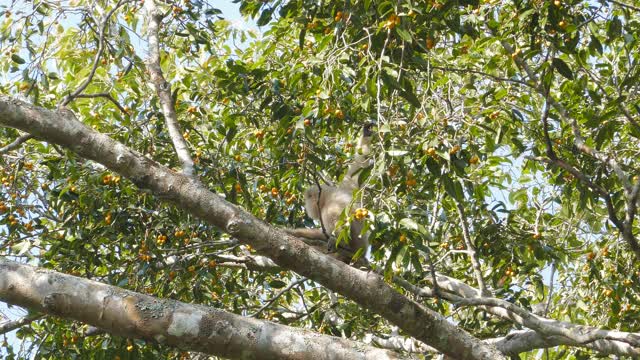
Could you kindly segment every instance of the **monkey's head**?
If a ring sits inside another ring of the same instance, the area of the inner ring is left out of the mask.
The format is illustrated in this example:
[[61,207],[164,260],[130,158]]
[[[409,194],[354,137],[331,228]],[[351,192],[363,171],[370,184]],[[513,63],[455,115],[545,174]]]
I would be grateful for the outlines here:
[[369,121],[363,125],[363,136],[367,137],[371,137],[373,134],[373,130],[372,130],[376,125],[377,124],[373,121]]

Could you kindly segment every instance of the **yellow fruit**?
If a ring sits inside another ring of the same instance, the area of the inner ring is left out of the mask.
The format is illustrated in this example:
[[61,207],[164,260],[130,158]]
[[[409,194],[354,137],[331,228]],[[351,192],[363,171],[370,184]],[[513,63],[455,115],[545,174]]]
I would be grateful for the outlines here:
[[473,155],[469,160],[469,164],[472,164],[473,165],[478,163],[479,161],[479,157],[477,155]]
[[361,220],[367,217],[368,215],[368,210],[365,208],[359,208],[355,210],[354,215],[354,216],[357,220]]
[[399,25],[401,20],[396,14],[391,14],[385,22],[384,21],[383,28],[390,30],[394,28],[395,28],[395,26]]
[[432,147],[429,147],[426,151],[427,155],[432,156],[430,157],[435,157],[436,155],[436,149]]
[[394,177],[399,169],[400,168],[396,165],[391,165],[387,171],[387,175],[391,177]]
[[458,145],[455,145],[455,146],[451,148],[449,152],[451,154],[449,155],[454,155],[462,148]]
[[335,110],[334,113],[335,117],[342,120],[345,117],[343,111],[339,109],[337,110]]
[[565,20],[561,20],[558,24],[558,28],[559,26],[561,29],[565,29],[568,25],[568,24]]
[[311,120],[309,119],[304,119],[303,123],[305,127],[306,126],[310,126],[311,124]]
[[435,46],[435,42],[433,38],[429,37],[426,40],[426,47],[429,51],[430,50]]
[[338,11],[335,16],[334,19],[337,23],[339,21],[343,18],[343,14],[342,11]]
[[279,195],[279,191],[276,187],[272,187],[271,191],[271,195],[274,197],[277,197]]

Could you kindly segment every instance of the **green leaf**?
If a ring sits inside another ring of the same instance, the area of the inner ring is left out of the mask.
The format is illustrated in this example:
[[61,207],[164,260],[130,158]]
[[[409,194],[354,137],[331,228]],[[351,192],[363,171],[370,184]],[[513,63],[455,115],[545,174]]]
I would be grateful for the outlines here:
[[271,8],[263,11],[260,17],[257,21],[256,24],[259,26],[264,26],[268,24],[271,20],[274,9],[275,8]]
[[555,69],[562,75],[566,78],[570,80],[574,79],[573,73],[569,67],[562,59],[558,58],[553,58],[552,63]]
[[405,150],[390,150],[386,152],[392,157],[396,157],[405,155],[409,152]]
[[445,190],[449,196],[458,201],[462,201],[464,196],[463,190],[461,184],[457,181],[453,181],[450,177],[446,176],[445,175],[442,179]]
[[406,41],[406,42],[410,43],[412,42],[412,38],[410,33],[407,31],[403,29],[399,28],[397,28],[396,31],[402,40]]
[[400,220],[399,224],[401,227],[409,230],[416,231],[418,230],[418,223],[414,220],[410,218],[404,218]]
[[269,282],[269,286],[273,288],[282,288],[286,286],[286,283],[282,281],[278,280],[273,280]]
[[18,64],[24,64],[25,62],[25,60],[21,58],[21,57],[16,54],[12,54],[11,57],[12,61]]

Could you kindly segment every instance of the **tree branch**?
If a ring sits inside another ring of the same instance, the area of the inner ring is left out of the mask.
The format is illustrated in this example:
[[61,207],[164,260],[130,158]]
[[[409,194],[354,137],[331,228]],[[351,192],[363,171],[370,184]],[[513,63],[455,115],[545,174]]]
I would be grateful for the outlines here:
[[383,278],[371,272],[361,271],[330,257],[307,245],[283,231],[269,225],[237,206],[226,201],[193,178],[174,172],[154,161],[78,121],[70,111],[53,111],[37,107],[19,100],[0,96],[0,124],[30,132],[43,140],[69,148],[81,156],[99,162],[111,170],[129,179],[140,188],[148,189],[155,195],[172,202],[182,209],[221,229],[245,244],[251,245],[257,252],[270,258],[277,264],[315,281],[355,301],[365,308],[377,313],[409,334],[444,353],[459,359],[506,359],[495,348],[486,345],[437,313],[403,296],[387,284]]
[[[550,151],[555,158],[546,159],[542,158],[534,158],[540,161],[544,161],[560,167],[566,170],[595,191],[604,199],[610,221],[616,226],[638,259],[640,259],[640,245],[634,235],[632,226],[627,226],[627,223],[632,225],[634,220],[636,203],[629,203],[633,187],[628,177],[619,165],[617,161],[614,157],[606,155],[588,146],[585,142],[580,131],[578,124],[575,118],[570,116],[565,107],[559,102],[555,100],[539,81],[538,77],[523,59],[515,53],[513,47],[507,42],[502,39],[501,43],[505,50],[511,54],[515,54],[514,59],[518,67],[524,71],[533,83],[535,90],[545,97],[545,108],[550,104],[557,111],[562,119],[570,124],[574,138],[574,144],[578,150],[598,160],[612,169],[622,184],[627,196],[627,204],[626,221],[624,222],[618,218],[609,193],[603,188],[590,181],[584,174],[562,160],[557,158],[549,146],[549,137],[548,132],[545,133],[548,156]],[[547,122],[548,109],[543,111],[543,116],[545,132],[548,126]]]
[[595,351],[602,355],[608,355],[629,356],[635,358],[640,357],[640,349],[634,347],[628,344],[616,341],[602,340],[597,340],[588,344],[581,344],[573,342],[569,339],[561,337],[553,336],[548,337],[534,331],[527,330],[514,331],[503,337],[484,340],[494,345],[502,352],[514,356],[520,353],[530,351],[536,349],[544,349],[563,345],[578,346],[584,347]]
[[498,298],[478,297],[479,291],[456,279],[438,274],[438,285],[443,290],[437,294],[429,289],[420,288],[400,278],[393,278],[399,285],[411,292],[422,297],[433,297],[438,296],[459,306],[474,306],[479,307],[496,316],[534,330],[543,337],[555,336],[564,340],[567,345],[587,345],[599,340],[605,340],[628,344],[634,348],[640,348],[640,334],[624,332],[615,330],[606,330],[588,326],[584,326],[545,318],[534,314],[510,302]]
[[31,134],[24,134],[26,135],[22,135],[17,138],[12,142],[1,148],[0,149],[0,155],[5,154],[17,148],[22,144],[30,139],[34,138]]
[[637,11],[640,11],[640,7],[628,4],[625,3],[617,0],[605,0],[607,1],[614,4],[618,5],[618,6],[626,8]]
[[75,98],[84,91],[91,82],[95,74],[97,69],[100,62],[100,59],[104,50],[105,36],[105,31],[108,25],[109,18],[113,15],[118,8],[129,0],[119,0],[117,4],[106,14],[103,20],[99,30],[98,49],[94,58],[92,68],[88,76],[81,84],[78,88],[64,98],[60,105],[63,107],[67,105]]
[[292,282],[287,286],[280,291],[270,299],[260,308],[253,314],[249,315],[249,317],[256,317],[260,314],[284,294],[289,291],[296,286],[308,280],[308,279],[304,277]]
[[31,323],[32,322],[43,318],[46,316],[43,314],[32,315],[23,317],[13,321],[8,321],[0,324],[0,334],[4,334],[14,330]]
[[110,101],[123,113],[128,115],[128,113],[119,103],[115,98],[108,93],[96,93],[92,94],[79,94],[74,97],[79,98],[97,98],[101,97],[105,98]]
[[481,265],[478,259],[477,254],[473,245],[470,235],[469,226],[462,205],[458,201],[454,199],[455,204],[461,223],[463,237],[471,262],[476,278],[480,292],[482,296],[489,296],[490,294],[485,284],[482,274]]
[[348,340],[319,334],[306,330],[240,316],[213,308],[179,302],[174,300],[157,298],[97,282],[9,261],[0,259],[0,300],[46,313],[83,322],[116,335],[161,343],[187,350],[196,351],[227,358],[243,358],[250,352],[257,358],[286,359],[357,359],[378,358],[403,359],[401,355]]
[[181,163],[183,173],[188,176],[194,177],[194,163],[189,152],[188,145],[182,134],[179,125],[171,90],[171,85],[165,79],[162,73],[160,53],[159,38],[160,27],[163,16],[157,8],[154,0],[144,1],[149,15],[148,38],[149,48],[148,67],[153,85],[158,95],[168,132],[177,155]]

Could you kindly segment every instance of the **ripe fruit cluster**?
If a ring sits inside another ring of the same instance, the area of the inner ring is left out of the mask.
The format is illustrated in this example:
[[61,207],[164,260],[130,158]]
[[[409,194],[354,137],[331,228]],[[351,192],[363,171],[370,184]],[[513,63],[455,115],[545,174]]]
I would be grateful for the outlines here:
[[369,213],[369,211],[365,208],[359,208],[355,210],[354,214],[354,218],[358,220],[362,220],[367,217],[368,217]]

